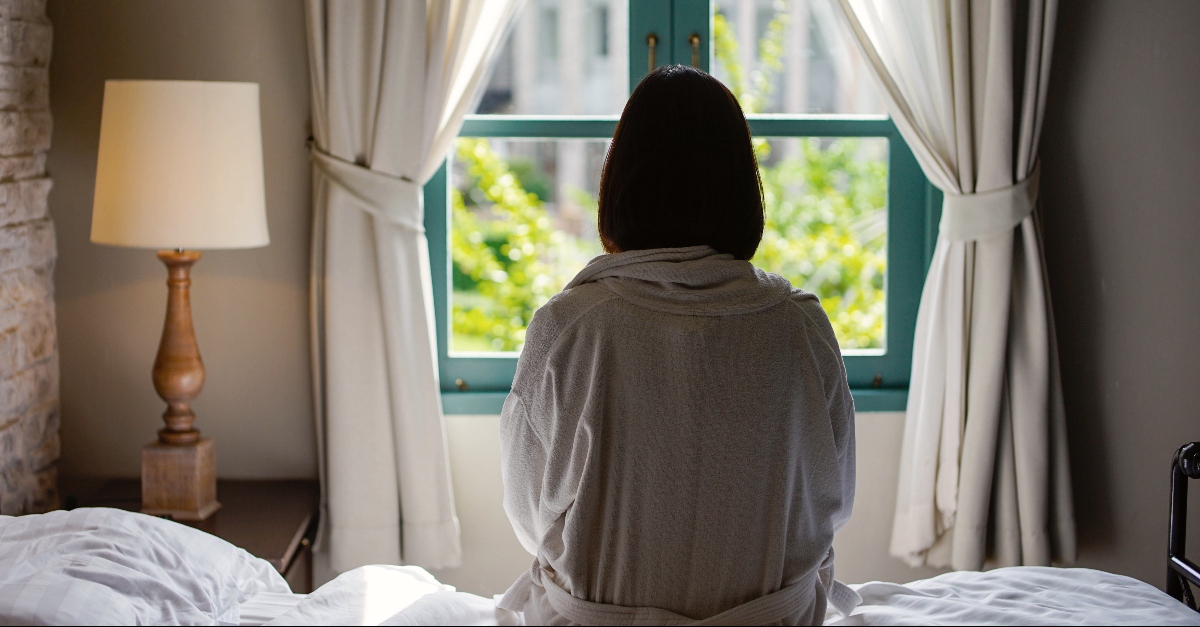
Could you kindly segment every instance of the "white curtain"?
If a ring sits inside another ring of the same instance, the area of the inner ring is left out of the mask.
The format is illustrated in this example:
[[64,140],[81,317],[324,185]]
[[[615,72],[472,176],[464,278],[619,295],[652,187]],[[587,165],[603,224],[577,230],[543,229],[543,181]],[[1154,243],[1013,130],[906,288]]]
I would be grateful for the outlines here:
[[312,95],[314,208],[312,309],[315,399],[325,513],[322,543],[328,543],[332,568],[341,571],[369,563],[409,563],[434,568],[461,564],[460,536],[451,485],[439,391],[428,246],[423,227],[422,186],[438,168],[483,86],[483,79],[521,0],[308,0],[307,19]]
[[1045,102],[1057,0],[837,0],[843,17],[877,81],[891,116],[930,181],[946,194],[940,232],[919,308],[891,551],[911,564],[951,565],[958,569],[981,569],[989,554],[997,565],[1048,565],[1053,560],[1074,561],[1075,538],[1058,359],[1038,225],[1033,214],[1038,186],[1037,148]]

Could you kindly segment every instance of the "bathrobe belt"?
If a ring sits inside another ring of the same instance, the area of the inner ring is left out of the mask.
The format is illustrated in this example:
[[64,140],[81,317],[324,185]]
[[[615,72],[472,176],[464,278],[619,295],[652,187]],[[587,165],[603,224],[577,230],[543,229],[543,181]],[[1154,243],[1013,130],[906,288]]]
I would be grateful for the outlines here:
[[[820,569],[774,592],[747,602],[702,620],[693,619],[661,608],[624,606],[592,602],[577,598],[562,588],[555,580],[553,573],[535,565],[534,569],[525,573],[503,597],[499,604],[501,609],[522,610],[530,597],[531,587],[536,584],[543,589],[551,606],[558,614],[572,623],[583,625],[761,625],[783,621],[793,616],[810,603],[819,580],[824,578]],[[835,579],[828,587],[827,604],[847,616],[861,601],[860,595]]]

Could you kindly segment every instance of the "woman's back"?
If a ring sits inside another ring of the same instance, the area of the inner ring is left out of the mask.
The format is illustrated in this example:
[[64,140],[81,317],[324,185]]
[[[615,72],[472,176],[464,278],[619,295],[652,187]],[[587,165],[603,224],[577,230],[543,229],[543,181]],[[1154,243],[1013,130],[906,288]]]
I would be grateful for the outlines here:
[[700,619],[716,624],[818,623],[823,619],[827,598],[844,610],[854,594],[833,582],[832,535],[849,517],[854,491],[853,406],[836,340],[816,297],[793,289],[784,278],[758,271],[749,263],[761,241],[765,222],[759,172],[746,120],[734,95],[718,81],[695,67],[667,66],[650,73],[631,94],[614,134],[600,182],[597,229],[608,254],[597,258],[534,316],[501,417],[504,506],[524,547],[536,557],[533,566],[507,592],[500,607],[524,611],[527,624],[678,624]]
[[822,619],[832,574],[818,582],[818,569],[829,557],[834,530],[847,520],[853,500],[854,472],[853,407],[832,328],[814,296],[792,289],[786,280],[704,246],[676,249],[637,250],[598,258],[535,316],[502,421],[507,510],[526,548],[537,556],[533,569],[505,598],[506,605],[524,609],[532,622],[614,622],[630,614],[621,608],[656,608],[694,619],[706,618],[770,595],[789,597],[769,618],[784,622],[813,622]]

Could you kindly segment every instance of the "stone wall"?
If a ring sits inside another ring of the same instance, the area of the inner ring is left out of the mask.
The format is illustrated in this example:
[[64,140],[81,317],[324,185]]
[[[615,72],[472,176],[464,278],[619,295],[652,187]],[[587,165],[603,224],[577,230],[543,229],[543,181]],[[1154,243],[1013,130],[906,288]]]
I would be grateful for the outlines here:
[[56,253],[54,227],[48,215],[47,198],[52,182],[44,170],[51,137],[47,67],[51,52],[52,29],[45,12],[45,0],[0,0],[0,514],[7,515],[42,512],[58,507],[57,464],[59,453],[58,359],[52,275]]

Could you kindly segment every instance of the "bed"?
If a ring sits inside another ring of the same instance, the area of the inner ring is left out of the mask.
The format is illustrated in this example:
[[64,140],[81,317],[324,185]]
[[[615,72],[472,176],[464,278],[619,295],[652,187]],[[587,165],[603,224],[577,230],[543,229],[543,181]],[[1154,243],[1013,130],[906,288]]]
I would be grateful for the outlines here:
[[[418,567],[368,566],[348,571],[308,595],[293,594],[273,566],[214,536],[170,521],[115,509],[83,508],[38,515],[0,518],[0,624],[351,625],[521,625],[520,615],[496,608],[495,600],[454,590]],[[825,625],[940,625],[1131,624],[1200,625],[1190,585],[1200,585],[1196,565],[1183,557],[1187,479],[1200,477],[1200,442],[1180,448],[1173,465],[1167,594],[1141,581],[1095,570],[1028,567],[1003,568],[985,572],[957,572],[905,584],[873,582],[852,586],[864,601],[847,616],[831,611]]]

